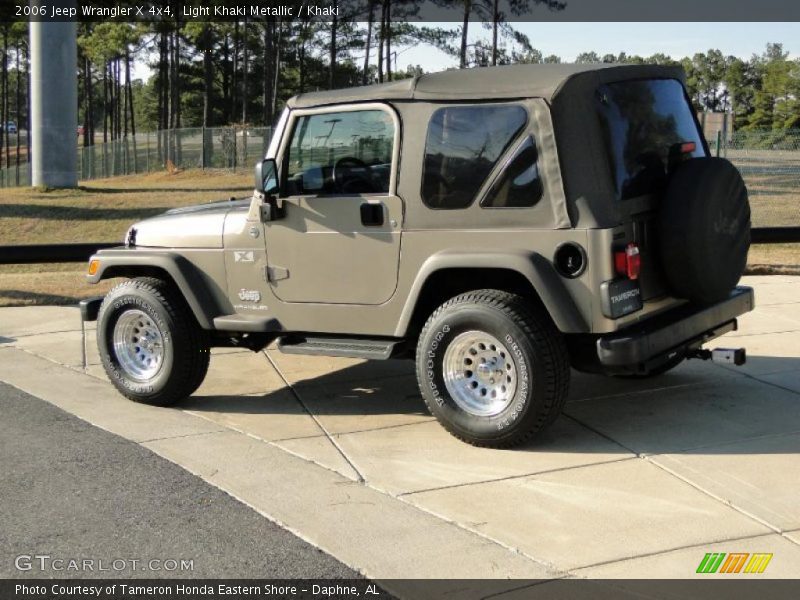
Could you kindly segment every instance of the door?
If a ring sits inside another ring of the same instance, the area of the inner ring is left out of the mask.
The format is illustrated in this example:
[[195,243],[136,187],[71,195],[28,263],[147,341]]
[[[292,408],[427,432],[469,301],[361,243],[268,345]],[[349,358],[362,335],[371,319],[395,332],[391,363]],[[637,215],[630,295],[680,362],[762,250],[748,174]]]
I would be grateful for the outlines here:
[[387,301],[393,294],[397,284],[403,204],[395,192],[395,174],[398,154],[399,124],[397,116],[388,106],[377,104],[292,113],[291,133],[282,147],[282,217],[265,224],[268,279],[274,293],[283,302],[375,305]]

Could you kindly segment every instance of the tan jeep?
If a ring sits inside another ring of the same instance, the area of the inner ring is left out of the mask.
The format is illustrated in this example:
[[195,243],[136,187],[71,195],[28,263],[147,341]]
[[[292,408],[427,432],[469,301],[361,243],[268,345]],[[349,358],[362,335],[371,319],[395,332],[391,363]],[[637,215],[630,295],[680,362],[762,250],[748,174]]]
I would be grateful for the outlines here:
[[742,363],[744,350],[703,351],[702,344],[736,327],[736,317],[754,308],[752,289],[736,286],[745,265],[750,237],[748,194],[737,170],[724,160],[711,157],[682,82],[682,70],[670,67],[602,65],[526,65],[446,72],[374,86],[300,95],[288,101],[266,156],[257,166],[253,197],[179,209],[133,225],[122,248],[102,251],[91,258],[88,280],[128,277],[103,299],[83,303],[84,319],[98,319],[97,340],[105,370],[122,394],[135,401],[167,406],[195,392],[207,372],[210,346],[242,346],[258,352],[274,340],[283,352],[378,359],[415,358],[421,392],[431,412],[455,437],[480,446],[511,446],[529,438],[557,418],[568,395],[570,368],[638,378],[663,373],[691,356]]

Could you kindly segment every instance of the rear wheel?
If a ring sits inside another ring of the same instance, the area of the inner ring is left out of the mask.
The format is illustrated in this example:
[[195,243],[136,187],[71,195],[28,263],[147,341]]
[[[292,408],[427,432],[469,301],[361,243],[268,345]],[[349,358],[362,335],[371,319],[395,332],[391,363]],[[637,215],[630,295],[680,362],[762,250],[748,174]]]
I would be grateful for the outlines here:
[[494,290],[479,290],[455,297],[437,309],[429,319],[420,336],[416,355],[418,380],[423,397],[430,411],[450,433],[462,440],[478,446],[510,447],[528,440],[555,420],[560,413],[567,396],[569,381],[569,362],[564,340],[547,315],[538,313],[520,296]]
[[112,289],[102,303],[98,316],[97,341],[102,363],[110,380],[122,394],[133,401],[160,406],[166,406],[191,395],[203,381],[209,365],[209,348],[205,333],[199,326],[179,292],[168,282],[154,278],[138,278],[121,283]]

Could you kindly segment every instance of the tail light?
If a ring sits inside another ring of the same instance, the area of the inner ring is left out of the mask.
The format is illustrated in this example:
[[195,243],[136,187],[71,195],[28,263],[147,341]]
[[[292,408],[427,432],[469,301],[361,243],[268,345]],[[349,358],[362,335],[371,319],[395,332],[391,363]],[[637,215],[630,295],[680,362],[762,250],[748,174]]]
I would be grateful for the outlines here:
[[696,142],[688,141],[690,142],[679,142],[670,146],[668,153],[668,171],[673,172],[678,165],[692,157],[697,149],[697,145]]
[[616,272],[621,275],[625,276],[631,280],[636,280],[639,276],[641,268],[641,257],[638,246],[634,243],[629,243],[624,249],[616,250],[614,254],[614,263]]

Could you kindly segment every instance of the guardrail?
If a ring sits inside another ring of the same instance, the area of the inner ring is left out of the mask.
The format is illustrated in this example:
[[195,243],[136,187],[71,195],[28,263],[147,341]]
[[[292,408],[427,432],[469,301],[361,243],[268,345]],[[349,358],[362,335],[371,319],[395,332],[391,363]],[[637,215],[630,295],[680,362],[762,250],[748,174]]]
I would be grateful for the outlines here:
[[[120,246],[120,243],[75,243],[71,244],[57,244],[0,246],[0,264],[70,263],[87,261],[91,255],[98,250]],[[765,244],[790,243],[800,243],[800,227],[770,227],[766,228],[753,228],[752,233],[752,243]]]
[[762,228],[754,228],[751,232],[751,239],[752,243],[765,244],[790,243],[800,243],[800,227],[764,227]]
[[25,264],[48,263],[70,263],[87,261],[97,250],[120,246],[119,242],[114,243],[82,243],[0,246],[0,264]]

